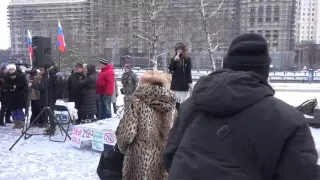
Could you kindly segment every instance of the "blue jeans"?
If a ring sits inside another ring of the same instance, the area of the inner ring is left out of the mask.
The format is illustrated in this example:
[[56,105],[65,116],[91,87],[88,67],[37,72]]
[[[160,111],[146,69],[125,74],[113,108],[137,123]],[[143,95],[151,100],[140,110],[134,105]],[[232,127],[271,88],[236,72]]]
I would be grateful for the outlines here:
[[25,117],[24,113],[22,109],[18,109],[14,111],[11,111],[12,120],[19,120],[23,121]]
[[112,117],[111,110],[111,106],[112,96],[103,95],[99,95],[100,98],[99,109],[100,107],[99,112],[99,118],[97,119],[103,119],[110,118]]

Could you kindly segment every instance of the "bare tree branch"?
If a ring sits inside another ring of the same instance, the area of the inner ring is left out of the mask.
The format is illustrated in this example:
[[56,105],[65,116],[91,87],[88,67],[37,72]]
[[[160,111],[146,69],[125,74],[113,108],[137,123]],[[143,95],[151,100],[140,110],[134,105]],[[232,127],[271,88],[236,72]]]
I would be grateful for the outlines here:
[[149,42],[152,43],[153,41],[141,35],[137,34],[133,31],[131,32],[136,36]]
[[216,15],[218,11],[220,11],[222,7],[224,4],[225,0],[222,0],[217,9],[210,14],[207,18],[208,19],[212,18],[211,17]]

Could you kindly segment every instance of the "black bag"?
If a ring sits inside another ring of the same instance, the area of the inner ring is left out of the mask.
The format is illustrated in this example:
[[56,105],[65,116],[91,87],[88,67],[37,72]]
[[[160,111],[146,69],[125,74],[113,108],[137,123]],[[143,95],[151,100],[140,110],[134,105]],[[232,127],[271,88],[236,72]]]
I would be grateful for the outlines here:
[[117,145],[115,145],[113,149],[107,150],[104,151],[101,155],[99,163],[97,170],[97,173],[100,179],[103,180],[121,180],[122,178],[122,171],[124,155],[120,152]]
[[124,95],[124,91],[122,87],[120,90],[120,91],[122,95]]

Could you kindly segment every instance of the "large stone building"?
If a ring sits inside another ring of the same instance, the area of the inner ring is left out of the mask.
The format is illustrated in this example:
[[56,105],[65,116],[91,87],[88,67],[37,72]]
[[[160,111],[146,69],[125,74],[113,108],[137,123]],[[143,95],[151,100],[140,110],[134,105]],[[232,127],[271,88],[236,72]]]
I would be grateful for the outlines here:
[[292,51],[294,48],[294,37],[295,15],[295,0],[284,0],[278,1],[272,0],[241,0],[241,19],[241,33],[250,32],[259,34],[265,37],[267,41],[269,46],[269,50],[272,58],[272,65],[277,68],[283,69],[287,67],[292,65],[294,60],[294,52]]
[[[200,2],[196,0],[179,0],[171,1],[171,4],[160,12],[158,11],[166,0],[158,1],[155,7],[156,14],[154,24],[150,20],[151,7],[142,6],[141,1],[122,0],[18,0],[12,1],[9,6],[9,17],[13,54],[28,54],[26,32],[29,28],[33,35],[51,36],[54,48],[57,35],[57,21],[60,20],[65,34],[68,49],[79,56],[91,61],[97,60],[102,56],[109,58],[117,65],[123,65],[128,58],[137,66],[150,67],[151,65],[148,59],[153,56],[154,48],[159,55],[158,60],[160,66],[167,66],[168,62],[173,55],[173,47],[176,42],[182,41],[188,45],[189,53],[193,60],[193,68],[210,68],[211,63],[208,57],[208,46],[206,34],[203,30],[203,25],[199,9]],[[266,0],[225,0],[220,10],[208,20],[208,32],[216,35],[211,37],[212,46],[220,45],[214,53],[214,58],[217,62],[217,67],[219,67],[231,40],[241,33],[252,32],[261,34],[268,40],[271,53],[276,66],[283,67],[291,64],[292,55],[291,51],[294,19],[293,0],[272,1]],[[208,16],[219,7],[221,1],[214,0],[205,7],[205,11]]]

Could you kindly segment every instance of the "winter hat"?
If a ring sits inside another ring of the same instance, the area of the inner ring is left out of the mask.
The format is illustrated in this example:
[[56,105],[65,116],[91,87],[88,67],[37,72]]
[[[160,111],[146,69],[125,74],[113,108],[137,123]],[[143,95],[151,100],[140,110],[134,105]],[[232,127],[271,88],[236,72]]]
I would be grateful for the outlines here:
[[77,62],[75,65],[76,68],[83,68],[83,63],[81,62]]
[[8,64],[6,67],[7,71],[8,70],[12,69],[17,70],[17,68],[15,64]]
[[268,45],[266,40],[262,36],[255,34],[251,33],[249,34],[244,34],[237,37],[233,40],[230,46],[226,56],[223,61],[223,68],[227,68],[236,71],[251,71],[263,76],[266,81],[269,75],[269,71],[271,60],[268,51]]
[[108,65],[108,60],[104,58],[100,60],[100,63],[106,65]]
[[1,71],[2,70],[6,69],[6,65],[7,67],[8,63],[2,63],[0,66]]
[[57,72],[59,73],[56,73],[56,76],[60,78],[63,78],[64,76],[65,75],[61,72]]
[[126,64],[125,63],[124,68],[126,68],[130,70],[132,69],[132,68],[131,64]]

